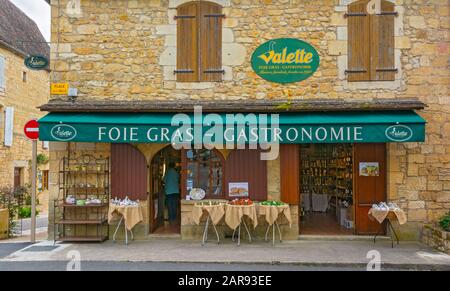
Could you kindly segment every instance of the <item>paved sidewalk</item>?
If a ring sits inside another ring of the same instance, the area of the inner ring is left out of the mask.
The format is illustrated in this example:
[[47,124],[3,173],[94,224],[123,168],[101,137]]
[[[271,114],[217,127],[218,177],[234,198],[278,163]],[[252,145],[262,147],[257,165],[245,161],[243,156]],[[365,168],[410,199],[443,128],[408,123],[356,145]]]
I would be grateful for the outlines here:
[[[203,247],[197,242],[190,242],[167,239],[154,239],[150,241],[136,241],[127,246],[122,243],[114,243],[110,241],[100,244],[58,244],[56,249],[49,251],[29,251],[25,248],[2,259],[0,261],[67,261],[73,251],[78,251],[82,261],[150,262],[205,263],[232,263],[291,264],[337,266],[365,266],[371,260],[367,257],[369,251],[375,250],[380,253],[383,266],[398,267],[409,269],[427,269],[450,270],[450,256],[435,251],[419,243],[411,242],[404,242],[392,249],[389,241],[381,241],[376,243],[364,241],[290,241],[279,244],[274,247],[270,244],[258,242],[252,244],[242,243],[239,247],[229,241],[221,244],[210,243]],[[51,241],[44,241],[36,245],[45,246],[53,245]]]

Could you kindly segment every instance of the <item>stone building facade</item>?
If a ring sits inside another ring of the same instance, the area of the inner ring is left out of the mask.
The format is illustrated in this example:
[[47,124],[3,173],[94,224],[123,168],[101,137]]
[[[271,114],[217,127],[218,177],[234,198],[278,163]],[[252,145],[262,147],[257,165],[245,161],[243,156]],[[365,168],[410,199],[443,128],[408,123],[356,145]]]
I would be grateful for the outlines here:
[[[26,67],[24,63],[25,57],[29,54],[40,54],[49,56],[49,48],[35,23],[9,1],[0,1],[2,27],[0,31],[0,56],[2,81],[0,87],[0,187],[12,187],[15,183],[15,169],[19,169],[20,185],[31,185],[31,167],[32,143],[25,136],[23,130],[25,123],[32,118],[38,118],[43,115],[37,107],[49,100],[49,70],[34,71]],[[38,153],[49,156],[48,146],[44,147],[43,143],[39,142]],[[12,122],[12,137],[10,145],[6,145],[6,135],[10,134],[6,128],[10,126]],[[41,195],[42,202],[46,204],[48,192]],[[6,120],[7,111],[12,110],[13,118]],[[48,164],[40,166],[41,170],[48,170]]]
[[[337,99],[343,101],[364,100],[368,103],[381,99],[417,98],[428,106],[419,113],[427,122],[425,143],[391,143],[387,145],[388,168],[387,189],[388,200],[396,202],[407,212],[408,224],[400,230],[404,239],[418,239],[422,223],[435,221],[450,209],[450,111],[448,58],[449,48],[449,3],[443,0],[400,0],[392,1],[398,14],[395,18],[395,65],[398,70],[394,81],[380,82],[348,82],[346,73],[347,65],[347,5],[354,1],[339,0],[210,0],[223,6],[223,11],[222,64],[225,71],[222,82],[177,82],[173,72],[176,67],[176,8],[188,0],[120,0],[114,1],[82,0],[79,7],[69,8],[68,0],[52,1],[52,81],[67,82],[78,90],[77,102],[103,101],[126,102],[144,101],[157,103],[166,100],[193,101],[212,100],[216,101],[287,100]],[[306,40],[317,49],[321,57],[321,66],[309,80],[291,84],[270,83],[258,77],[250,66],[251,53],[261,44],[271,39],[288,37]],[[50,179],[52,197],[57,195],[57,162],[68,146],[63,143],[51,143],[51,166],[53,170]],[[98,144],[78,144],[74,147],[80,151],[97,149],[102,152],[109,146]],[[280,171],[270,177],[275,180],[269,187],[269,195],[278,195]],[[52,102],[67,101],[67,97],[51,96]],[[269,168],[276,172],[279,165],[277,161],[271,161],[274,165]]]

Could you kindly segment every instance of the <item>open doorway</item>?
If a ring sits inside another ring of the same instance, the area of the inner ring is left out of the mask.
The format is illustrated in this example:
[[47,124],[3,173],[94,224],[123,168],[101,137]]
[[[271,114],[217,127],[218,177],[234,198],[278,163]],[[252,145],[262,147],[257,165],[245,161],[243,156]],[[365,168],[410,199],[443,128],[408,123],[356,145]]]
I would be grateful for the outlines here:
[[163,235],[168,234],[179,234],[181,222],[180,186],[181,160],[181,151],[173,149],[173,147],[169,145],[158,152],[152,159],[150,167],[150,228],[150,233]]
[[300,217],[300,233],[303,235],[350,235],[354,234],[354,211],[353,170],[353,146],[350,144],[312,144],[301,147],[301,178]]

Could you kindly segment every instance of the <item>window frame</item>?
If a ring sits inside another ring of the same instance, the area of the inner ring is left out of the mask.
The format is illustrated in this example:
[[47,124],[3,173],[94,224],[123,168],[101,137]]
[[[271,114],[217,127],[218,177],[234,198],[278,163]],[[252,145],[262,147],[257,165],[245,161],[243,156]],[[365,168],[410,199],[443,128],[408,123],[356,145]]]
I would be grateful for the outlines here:
[[[221,195],[214,195],[211,193],[212,189],[212,169],[213,169],[212,165],[212,161],[210,158],[208,161],[209,172],[208,191],[206,191],[205,199],[226,199],[225,186],[225,159],[221,152],[216,149],[208,150],[209,151],[215,154],[216,158],[220,159],[222,176],[221,179]],[[187,190],[187,177],[188,163],[194,163],[187,158],[187,152],[191,150],[196,151],[206,150],[208,149],[182,149],[181,155],[182,171],[181,180],[182,178],[181,184],[182,190],[181,188],[182,197],[185,198],[189,194]],[[196,160],[195,164],[199,167],[200,162]],[[199,178],[198,174],[197,181]]]
[[6,57],[0,54],[0,92],[4,92],[6,89]]
[[[175,19],[177,22],[176,28],[177,40],[177,57],[176,68],[174,72],[177,82],[191,82],[195,83],[208,82],[222,82],[225,72],[222,62],[223,23],[222,18],[226,16],[223,13],[223,6],[217,3],[206,1],[192,1],[180,5],[176,8],[177,12]],[[211,25],[205,21],[204,17],[210,19],[217,19],[217,25]],[[202,35],[212,34],[217,35],[217,38],[206,38]],[[189,31],[194,41],[186,40],[186,35]],[[203,13],[216,10],[219,13]],[[211,46],[217,48],[211,53]],[[214,68],[207,68],[211,63]],[[190,48],[193,52],[189,53]],[[186,63],[192,63],[187,66]],[[181,10],[186,9],[188,12]]]
[[[399,15],[395,10],[395,3],[385,0],[381,0],[381,14],[371,14],[362,7],[367,7],[371,0],[361,0],[352,2],[347,5],[348,11],[345,15],[348,21],[347,26],[348,34],[347,38],[348,56],[346,74],[346,80],[351,83],[362,82],[395,82],[398,69],[396,68],[395,43],[395,19],[385,19],[385,17],[395,17]],[[390,62],[390,67],[379,67],[381,63],[385,63]],[[356,53],[353,51],[355,44],[361,50]],[[367,17],[358,21],[350,21],[356,18]],[[356,65],[354,63],[364,62],[363,67]],[[391,44],[392,48],[386,47],[386,43]],[[383,30],[390,29],[388,33]]]

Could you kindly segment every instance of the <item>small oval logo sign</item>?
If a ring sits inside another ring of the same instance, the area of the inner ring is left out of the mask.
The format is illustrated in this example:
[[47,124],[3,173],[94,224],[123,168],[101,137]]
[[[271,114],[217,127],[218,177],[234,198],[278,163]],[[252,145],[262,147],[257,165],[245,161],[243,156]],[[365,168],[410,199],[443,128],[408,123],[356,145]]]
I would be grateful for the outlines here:
[[320,62],[320,57],[316,49],[311,45],[301,40],[290,38],[281,38],[268,41],[257,48],[253,54],[251,61],[252,67],[256,74],[268,81],[279,83],[290,83],[302,81],[312,76],[319,66]]
[[49,64],[49,62],[47,58],[43,56],[36,55],[34,56],[29,56],[26,58],[24,64],[25,62],[26,67],[27,67],[33,70],[41,70],[46,68]]
[[393,141],[398,142],[402,142],[407,141],[411,139],[413,135],[413,132],[411,128],[407,126],[403,125],[395,125],[387,128],[385,133],[387,138]]
[[69,141],[75,138],[77,134],[77,132],[75,128],[69,125],[63,124],[62,124],[54,126],[51,130],[51,136],[55,139],[61,141]]

